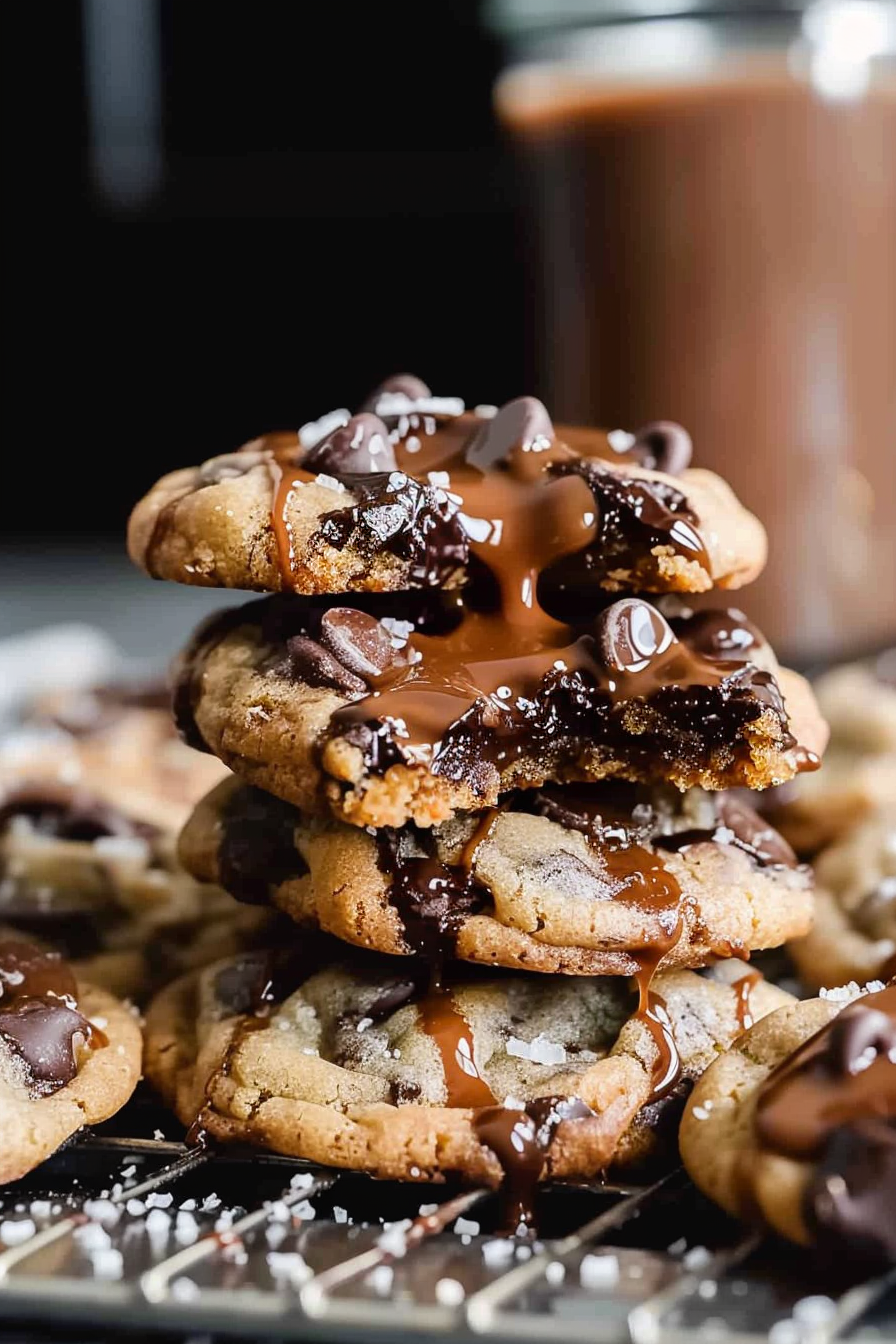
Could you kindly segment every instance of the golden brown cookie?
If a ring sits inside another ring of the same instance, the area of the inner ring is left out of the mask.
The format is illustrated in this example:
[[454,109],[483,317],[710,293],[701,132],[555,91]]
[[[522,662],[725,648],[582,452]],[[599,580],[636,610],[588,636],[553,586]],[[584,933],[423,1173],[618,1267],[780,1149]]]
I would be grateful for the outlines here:
[[382,602],[346,608],[273,597],[222,614],[201,628],[181,660],[174,705],[185,740],[213,751],[243,778],[311,812],[327,801],[334,814],[356,825],[400,826],[410,819],[425,827],[445,820],[456,811],[493,806],[508,789],[577,780],[622,779],[718,789],[739,784],[760,789],[814,763],[826,743],[826,730],[806,681],[779,666],[759,633],[739,611],[692,613],[667,621],[656,608],[638,598],[614,602],[584,631],[557,625],[561,647],[521,645],[527,652],[483,663],[463,662],[466,639],[477,649],[484,629],[477,614],[432,604],[416,609],[416,626]]
[[506,798],[501,808],[485,814],[462,814],[426,832],[413,826],[375,834],[334,821],[315,819],[233,778],[218,787],[199,806],[181,836],[180,855],[185,867],[202,881],[219,883],[239,899],[276,905],[299,924],[318,928],[352,944],[390,954],[424,953],[523,970],[580,975],[633,974],[653,950],[664,968],[705,965],[709,959],[780,944],[812,920],[811,875],[785,843],[738,797],[618,784],[556,788]]
[[837,1262],[855,1267],[896,1265],[896,985],[893,981],[886,990],[877,982],[863,995],[855,985],[820,999],[793,1004],[764,1018],[737,1041],[698,1081],[684,1112],[679,1141],[685,1165],[697,1186],[734,1216],[763,1222],[791,1240],[818,1248]]
[[140,1029],[132,1013],[110,994],[76,979],[59,955],[19,938],[5,936],[0,947],[0,1183],[21,1178],[85,1125],[99,1122],[116,1113],[130,1097],[140,1076],[142,1044]]
[[896,966],[896,804],[870,811],[835,843],[821,853],[814,864],[817,884],[814,925],[807,935],[790,943],[789,950],[804,982],[814,990],[855,981],[860,984],[881,977],[890,963]]
[[872,811],[896,803],[896,649],[871,662],[845,665],[828,672],[813,684],[821,712],[830,725],[831,737],[822,769],[791,782],[767,800],[768,815],[801,855],[810,856],[837,839]]
[[496,541],[495,522],[552,538],[543,562],[570,556],[572,565],[559,581],[618,589],[691,592],[742,586],[761,572],[767,551],[764,529],[714,473],[689,468],[690,439],[678,425],[654,424],[635,435],[553,426],[544,407],[531,396],[467,414],[458,398],[433,398],[418,379],[410,392],[390,379],[354,417],[340,410],[295,433],[268,434],[229,454],[163,477],[134,509],[129,525],[129,550],[134,561],[154,577],[190,584],[310,595],[458,587]]
[[196,801],[226,773],[219,764],[181,742],[172,724],[169,692],[164,685],[152,684],[111,684],[86,690],[60,692],[43,696],[20,726],[0,737],[0,787],[14,787],[25,781],[73,789],[78,788],[136,822],[173,834],[180,828]]
[[[425,967],[385,958],[357,957],[322,966],[319,945],[312,943],[289,970],[267,958],[245,958],[208,968],[169,987],[153,1003],[147,1017],[147,1074],[186,1124],[196,1120],[215,1139],[247,1141],[285,1154],[392,1178],[437,1181],[451,1174],[496,1187],[506,1172],[516,1179],[511,1132],[519,1126],[518,1158],[526,1158],[530,1177],[590,1177],[610,1164],[638,1113],[657,1091],[699,1071],[743,1029],[740,988],[679,970],[656,978],[653,1023],[631,1015],[638,1002],[621,979],[578,980],[562,977],[458,973],[438,988],[427,987]],[[787,1000],[780,990],[759,983],[750,1006],[756,1016]]]
[[173,835],[136,821],[84,788],[41,782],[0,788],[0,921],[59,947],[74,964],[80,979],[137,1002],[186,970],[242,949],[268,929],[274,917],[270,912],[239,907],[220,888],[193,879],[178,863]]

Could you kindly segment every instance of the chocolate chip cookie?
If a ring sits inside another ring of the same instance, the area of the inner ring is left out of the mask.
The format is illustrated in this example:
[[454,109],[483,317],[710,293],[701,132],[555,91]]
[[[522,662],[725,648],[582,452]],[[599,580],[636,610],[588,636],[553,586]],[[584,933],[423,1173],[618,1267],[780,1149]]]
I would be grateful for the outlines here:
[[35,1167],[86,1124],[97,1123],[114,1114],[129,1099],[140,1076],[142,1045],[140,1029],[132,1014],[109,994],[77,979],[59,955],[18,937],[6,936],[0,943],[0,1183],[16,1180]]
[[837,839],[868,814],[883,806],[896,806],[896,649],[872,661],[836,667],[813,683],[819,706],[830,727],[831,737],[822,770],[792,782],[769,797],[766,807],[769,815],[801,855],[809,857]]
[[225,774],[223,768],[207,756],[189,749],[180,741],[171,721],[170,693],[164,683],[109,684],[82,691],[47,694],[34,704],[22,723],[0,737],[0,786],[15,787],[23,783],[79,788],[138,825],[144,823],[161,832],[176,833],[199,798]]
[[299,924],[317,927],[349,943],[390,954],[446,957],[524,970],[577,975],[634,975],[646,960],[663,968],[704,965],[710,959],[777,945],[809,926],[812,910],[811,873],[797,862],[791,848],[739,797],[624,784],[580,785],[512,795],[486,814],[461,814],[427,831],[410,824],[377,833],[309,815],[235,779],[218,786],[198,807],[180,839],[182,864],[201,881],[219,883],[240,900],[276,905]]
[[722,480],[709,471],[690,468],[691,440],[682,427],[661,421],[632,434],[553,426],[545,407],[531,396],[468,413],[458,398],[433,397],[420,380],[398,376],[378,389],[356,415],[340,410],[295,433],[267,434],[239,450],[163,477],[135,508],[128,528],[132,559],[151,576],[191,584],[310,595],[458,587],[480,566],[500,572],[525,544],[543,555],[530,563],[534,571],[559,561],[554,578],[560,587],[689,592],[741,587],[762,571],[766,553],[765,531]]
[[814,990],[855,981],[860,984],[896,973],[896,803],[866,814],[849,832],[819,855],[815,863],[817,883],[814,924],[810,931],[788,947],[803,981]]
[[834,1263],[865,1269],[891,1267],[896,1259],[896,982],[886,987],[872,984],[866,994],[855,988],[824,998],[787,1006],[765,1018],[744,1035],[698,1081],[686,1108],[680,1132],[681,1153],[690,1175],[704,1192],[735,1216],[759,1220],[795,1242],[813,1247]]
[[740,611],[685,613],[669,619],[641,598],[616,600],[586,628],[559,624],[542,614],[539,635],[520,645],[508,644],[505,617],[458,607],[447,598],[393,608],[388,599],[338,607],[271,597],[219,615],[199,631],[181,660],[174,705],[186,741],[213,751],[242,777],[311,812],[325,799],[336,815],[357,825],[400,826],[410,819],[423,827],[445,820],[456,811],[495,805],[501,793],[554,781],[622,779],[718,789],[738,785],[761,788],[816,766],[827,732],[805,680],[779,667],[769,647]]
[[195,880],[178,863],[173,835],[134,819],[84,787],[39,781],[0,788],[0,922],[44,939],[61,948],[74,964],[78,975],[93,985],[137,1001],[187,969],[235,951],[270,926],[272,915],[237,907],[221,889]]
[[[448,967],[440,984],[430,982],[425,964],[359,955],[327,964],[318,942],[295,951],[225,962],[185,978],[161,992],[147,1016],[147,1074],[183,1119],[216,1139],[246,1141],[289,1155],[393,1178],[436,1181],[453,1174],[495,1187],[505,1179],[517,1188],[548,1177],[593,1177],[613,1162],[642,1107],[686,1076],[694,1077],[743,1029],[741,988],[683,971],[660,975],[643,1014],[624,980],[462,973]],[[788,1000],[778,989],[759,983],[750,1009],[757,1017]]]

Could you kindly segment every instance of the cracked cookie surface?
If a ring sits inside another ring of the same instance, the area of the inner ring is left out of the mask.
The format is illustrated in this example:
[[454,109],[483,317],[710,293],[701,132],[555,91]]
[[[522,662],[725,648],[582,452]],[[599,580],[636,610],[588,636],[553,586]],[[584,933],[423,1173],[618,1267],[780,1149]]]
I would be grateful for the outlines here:
[[544,561],[568,557],[571,564],[556,574],[559,584],[622,590],[695,592],[743,586],[762,570],[766,553],[765,531],[717,475],[689,467],[690,439],[680,427],[660,423],[630,435],[552,425],[545,408],[531,396],[467,414],[458,398],[433,398],[419,382],[411,396],[386,384],[359,414],[338,411],[296,433],[268,434],[233,452],[163,477],[134,509],[128,528],[132,559],[151,576],[189,584],[314,595],[461,586],[478,560],[487,563],[496,518],[510,528],[521,509],[552,543]]
[[461,814],[427,832],[411,825],[377,834],[331,820],[319,820],[235,779],[218,786],[199,806],[181,836],[180,855],[185,867],[201,881],[219,883],[239,899],[277,906],[299,924],[318,928],[352,944],[390,954],[425,953],[517,969],[572,975],[634,975],[645,958],[659,957],[660,968],[704,965],[708,959],[774,946],[808,928],[812,913],[811,877],[783,840],[738,797],[625,785],[572,786],[513,796],[487,814]]
[[[439,1180],[451,1175],[496,1187],[505,1176],[505,1165],[490,1143],[504,1121],[543,1134],[534,1176],[566,1178],[593,1176],[625,1151],[625,1137],[654,1091],[660,1054],[654,1034],[631,1012],[636,1002],[621,979],[580,980],[512,975],[452,976],[437,990],[427,987],[425,972],[390,957],[338,962],[322,969],[319,948],[306,948],[304,974],[290,973],[279,986],[269,960],[226,962],[170,985],[152,1005],[147,1018],[147,1074],[186,1124],[198,1119],[206,1133],[221,1140],[245,1141],[286,1154],[396,1179]],[[674,1033],[682,1075],[695,1076],[742,1028],[737,987],[680,970],[655,981]],[[776,987],[759,984],[753,1007],[757,1016],[788,1000]],[[264,986],[267,996],[263,1007],[254,995]],[[458,1048],[466,1061],[462,1070],[456,1063]]]

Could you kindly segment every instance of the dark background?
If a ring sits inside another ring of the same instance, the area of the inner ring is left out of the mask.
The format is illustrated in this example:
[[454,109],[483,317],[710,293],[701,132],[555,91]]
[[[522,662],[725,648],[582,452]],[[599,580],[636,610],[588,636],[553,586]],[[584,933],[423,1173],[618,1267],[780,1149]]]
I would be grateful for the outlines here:
[[[11,216],[16,240],[7,255],[12,343],[7,429],[21,486],[4,511],[4,534],[12,542],[122,537],[129,507],[161,472],[223,452],[266,429],[295,426],[336,406],[356,404],[383,375],[406,368],[419,372],[439,393],[495,403],[528,388],[523,260],[513,166],[493,118],[490,91],[502,54],[483,29],[476,0],[421,0],[408,4],[319,4],[290,0],[230,4],[205,0],[71,0],[34,9],[32,41],[21,46],[25,90],[14,123],[17,184]],[[144,23],[156,45],[157,142],[128,108],[136,78],[127,53],[147,51]]]

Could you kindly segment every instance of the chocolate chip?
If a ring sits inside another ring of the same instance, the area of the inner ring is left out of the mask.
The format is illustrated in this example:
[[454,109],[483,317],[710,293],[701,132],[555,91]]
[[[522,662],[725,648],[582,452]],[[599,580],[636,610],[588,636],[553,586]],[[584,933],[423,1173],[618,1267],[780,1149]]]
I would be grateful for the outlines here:
[[319,641],[349,672],[367,680],[383,673],[395,660],[395,653],[388,631],[375,617],[354,608],[336,607],[325,613],[321,621]]
[[405,373],[398,373],[387,378],[370,393],[361,406],[361,410],[377,413],[379,400],[384,395],[402,395],[413,401],[424,399],[429,399],[432,395],[431,389],[420,379],[413,374]]
[[346,668],[331,653],[315,640],[303,634],[287,639],[287,646],[292,673],[310,686],[331,688],[343,694],[362,694],[368,689],[366,683]]
[[670,421],[655,421],[647,424],[637,431],[631,453],[648,469],[660,471],[668,475],[677,475],[689,465],[692,455],[692,440],[687,431],[677,423]]
[[468,441],[465,455],[468,462],[484,471],[505,460],[516,447],[529,452],[546,446],[554,440],[554,429],[549,415],[543,404],[534,397],[524,396],[506,403],[493,418],[481,422]]
[[636,598],[628,598],[615,603],[599,615],[597,622],[597,636],[602,657],[608,668],[624,673],[635,673],[644,670],[655,656],[666,651],[675,638],[672,629],[661,614],[647,602]]
[[347,423],[334,430],[306,453],[301,465],[307,470],[339,476],[394,471],[397,464],[387,427],[378,416],[366,411],[351,417]]
[[672,620],[673,629],[692,649],[709,657],[722,660],[749,660],[751,656],[766,646],[765,638],[758,629],[738,608],[714,609],[693,613]]
[[26,1000],[13,1012],[0,1012],[0,1035],[25,1063],[33,1090],[44,1095],[51,1093],[72,1080],[77,1072],[74,1041],[78,1034],[88,1040],[91,1034],[91,1025],[78,1011],[62,1001],[35,998]]

